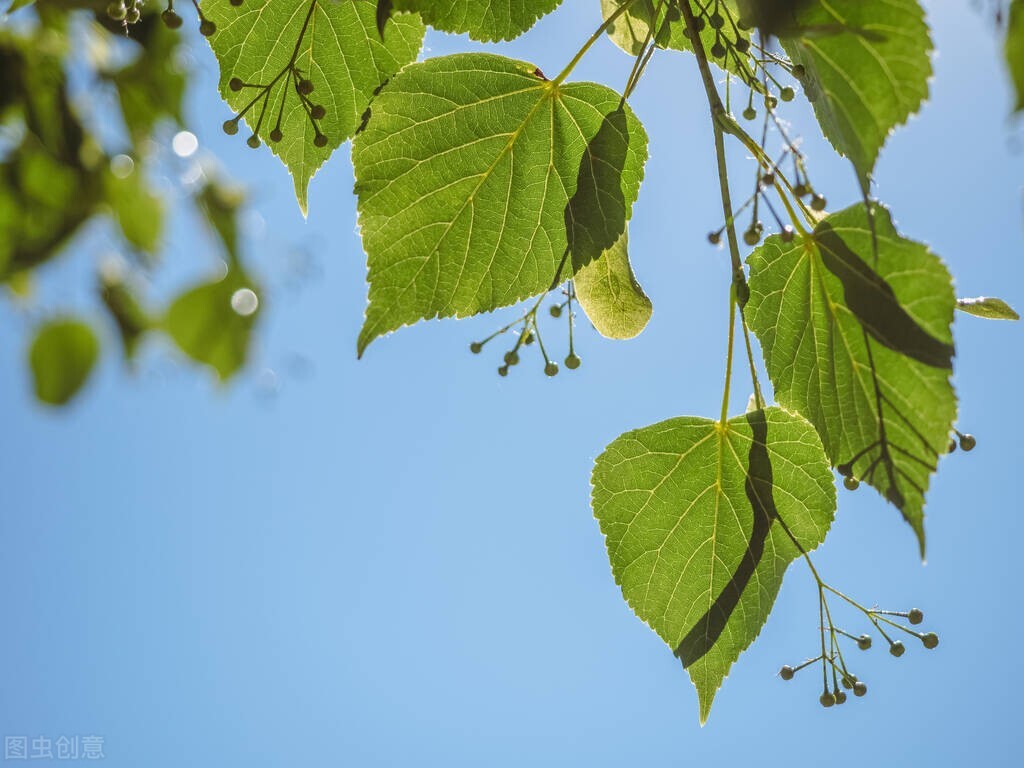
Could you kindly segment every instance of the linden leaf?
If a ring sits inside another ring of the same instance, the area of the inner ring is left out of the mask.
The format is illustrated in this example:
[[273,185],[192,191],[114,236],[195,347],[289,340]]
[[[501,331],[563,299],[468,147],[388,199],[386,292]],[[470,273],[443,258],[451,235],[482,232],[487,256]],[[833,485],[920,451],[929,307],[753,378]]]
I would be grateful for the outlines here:
[[624,232],[615,244],[598,258],[577,271],[573,279],[574,291],[578,302],[598,332],[610,339],[630,339],[638,335],[646,326],[653,312],[652,304],[635,277],[628,256],[628,233]]
[[99,354],[99,341],[90,326],[78,320],[64,318],[50,321],[37,330],[29,351],[29,363],[33,375],[35,394],[40,401],[49,405],[64,405],[80,390],[92,372]]
[[878,249],[877,262],[873,256],[871,223],[865,205],[859,204],[824,218],[813,232],[786,243],[778,236],[771,237],[748,257],[750,297],[745,313],[764,350],[766,366],[780,404],[805,416],[817,428],[832,463],[844,473],[870,484],[899,509],[917,535],[922,556],[925,550],[923,511],[925,493],[939,455],[946,453],[956,413],[956,399],[951,383],[953,349],[951,325],[956,304],[949,273],[940,260],[921,244],[899,236],[886,209],[875,204],[873,214]]
[[[613,244],[623,232],[639,190],[646,153],[646,136],[638,120],[615,92],[603,86],[586,83],[558,84],[543,77],[532,64],[488,54],[463,54],[436,58],[408,67],[390,82],[373,103],[371,120],[353,143],[359,222],[369,265],[370,301],[358,343],[360,355],[374,338],[421,319],[470,315],[513,304],[570,278],[574,263],[585,263]],[[570,245],[580,253],[568,260]]]
[[1012,0],[1008,13],[1007,32],[1004,50],[1015,91],[1014,111],[1024,110],[1024,0]]
[[[299,205],[305,215],[309,180],[338,146],[353,136],[361,124],[366,108],[381,84],[418,55],[425,29],[418,16],[402,13],[392,18],[383,40],[376,27],[376,0],[247,0],[236,8],[229,0],[204,0],[201,6],[206,17],[217,26],[209,42],[221,65],[220,92],[231,108],[241,115],[261,142],[267,143],[291,172]],[[225,130],[237,130],[237,119],[226,122]]]
[[928,94],[928,81],[932,72],[929,54],[932,46],[923,10],[917,0],[813,0],[797,13],[797,36],[782,37],[782,44],[793,62],[804,67],[803,85],[824,134],[838,152],[851,160],[863,188],[867,188],[877,158],[890,133],[918,110]]
[[695,417],[679,417],[621,435],[598,457],[593,472],[593,509],[604,534],[614,577],[630,607],[675,651],[698,691],[700,722],[706,721],[716,694],[734,661],[756,638],[767,619],[790,561],[822,543],[835,515],[834,481],[816,431],[802,418],[774,406],[721,422]]
[[392,0],[395,9],[418,12],[427,23],[437,29],[454,33],[468,33],[472,39],[489,42],[513,39],[530,29],[536,21],[554,10],[563,0],[489,0],[485,3],[478,0]]
[[972,315],[988,319],[1008,320],[1015,321],[1019,320],[1020,316],[1008,303],[1001,299],[992,297],[958,298],[956,305],[959,310]]

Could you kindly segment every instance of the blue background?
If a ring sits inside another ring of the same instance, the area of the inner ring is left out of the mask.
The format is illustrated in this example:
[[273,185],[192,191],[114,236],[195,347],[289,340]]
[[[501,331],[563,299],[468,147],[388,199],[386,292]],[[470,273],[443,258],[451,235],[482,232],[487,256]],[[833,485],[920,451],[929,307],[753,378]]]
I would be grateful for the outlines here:
[[[365,303],[365,261],[356,231],[347,148],[341,149],[312,184],[309,220],[303,222],[277,160],[219,132],[226,110],[215,94],[216,67],[203,41],[194,39],[189,122],[202,148],[253,188],[247,251],[267,289],[253,364],[242,379],[224,389],[156,341],[132,374],[111,350],[78,402],[57,413],[34,403],[23,357],[32,320],[71,305],[101,317],[82,290],[103,252],[103,233],[95,233],[43,276],[35,308],[0,308],[0,734],[11,735],[102,734],[108,764],[120,766],[444,766],[774,764],[1018,765],[1021,616],[1019,594],[1022,334],[1019,326],[957,317],[960,428],[978,435],[977,450],[945,459],[928,498],[929,563],[922,568],[910,531],[872,491],[841,492],[838,521],[816,560],[826,578],[863,601],[895,608],[921,607],[943,641],[933,653],[912,642],[898,661],[881,646],[854,659],[870,688],[868,698],[823,711],[814,673],[781,683],[776,669],[814,654],[818,610],[807,569],[794,565],[762,636],[734,667],[703,730],[698,726],[695,691],[669,650],[629,611],[614,584],[588,498],[591,461],[619,432],[680,414],[717,415],[723,374],[728,263],[704,238],[721,219],[706,106],[691,56],[658,55],[632,101],[651,137],[651,159],[630,234],[634,264],[656,307],[651,327],[633,343],[608,343],[580,324],[581,370],[548,380],[535,360],[502,380],[494,373],[502,347],[471,356],[466,345],[511,319],[511,311],[463,322],[427,323],[378,341],[359,362],[353,350]],[[877,189],[906,235],[927,240],[952,268],[960,295],[995,294],[1023,307],[1021,159],[1008,115],[1011,98],[988,11],[937,0],[928,3],[937,50],[931,99],[919,116],[893,136],[878,165]],[[558,12],[513,44],[492,47],[555,73],[599,22],[596,0],[567,0]],[[171,232],[157,298],[216,270],[216,249],[194,219],[181,212]],[[836,210],[857,199],[853,173],[825,147],[805,105],[785,110],[805,139],[814,181]],[[602,40],[573,75],[622,87],[631,60]],[[428,56],[477,46],[430,33]],[[750,390],[740,366],[732,407],[742,411]],[[736,153],[736,185],[745,190],[753,169]],[[172,197],[188,162],[168,162]],[[561,325],[546,317],[552,344],[564,355]]]

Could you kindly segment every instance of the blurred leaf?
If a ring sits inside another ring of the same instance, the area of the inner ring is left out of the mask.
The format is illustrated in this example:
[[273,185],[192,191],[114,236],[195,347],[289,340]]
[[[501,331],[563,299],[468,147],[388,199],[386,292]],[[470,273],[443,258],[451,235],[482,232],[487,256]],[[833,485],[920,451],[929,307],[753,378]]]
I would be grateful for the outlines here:
[[237,268],[230,271],[223,279],[198,285],[177,297],[168,309],[162,326],[183,352],[195,360],[213,368],[221,380],[226,380],[243,367],[247,358],[252,328],[259,309],[251,300],[259,295],[241,270]]
[[62,405],[68,402],[80,389],[89,377],[99,355],[99,341],[89,325],[75,319],[58,319],[50,322],[38,329],[29,351],[29,361],[34,379],[35,395],[41,402],[52,405]]
[[200,209],[224,246],[230,263],[237,265],[239,261],[238,240],[238,212],[245,200],[244,190],[240,187],[228,185],[216,179],[209,179],[195,198]]
[[1014,111],[1024,110],[1024,0],[1012,0],[1009,8],[1005,46],[1005,54],[1015,91]]
[[117,325],[125,356],[129,361],[133,359],[139,341],[151,326],[151,319],[127,283],[118,277],[104,277],[100,283],[100,297]]
[[1001,299],[992,297],[978,297],[957,299],[957,309],[969,314],[988,319],[1008,320],[1015,321],[1020,319],[1019,314],[1006,302]]
[[164,218],[164,200],[149,187],[142,164],[136,163],[127,174],[116,174],[108,169],[103,176],[106,199],[126,241],[135,248],[151,256],[156,254],[160,247]]

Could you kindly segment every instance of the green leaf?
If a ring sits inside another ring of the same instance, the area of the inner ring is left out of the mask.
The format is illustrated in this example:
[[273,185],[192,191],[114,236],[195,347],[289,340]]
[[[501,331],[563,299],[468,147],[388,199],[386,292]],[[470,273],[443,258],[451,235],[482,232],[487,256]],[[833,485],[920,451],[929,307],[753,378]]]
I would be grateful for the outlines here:
[[240,263],[238,240],[238,212],[245,199],[245,193],[241,188],[223,183],[215,178],[209,178],[195,198],[199,208],[225,248],[229,264],[236,266]]
[[427,23],[437,29],[454,33],[468,33],[471,38],[482,41],[496,41],[513,39],[530,29],[538,19],[554,10],[563,0],[489,0],[485,3],[478,0],[394,0],[395,9],[418,12]]
[[[308,182],[335,149],[354,135],[377,88],[396,72],[417,57],[425,30],[419,17],[407,13],[394,16],[382,41],[376,28],[376,0],[247,0],[237,8],[227,0],[204,0],[202,10],[217,27],[209,42],[221,65],[220,92],[234,111],[242,112],[251,104],[243,119],[286,165],[292,175],[299,206],[306,214]],[[313,90],[304,97],[300,94],[299,81],[309,81]],[[324,117],[318,120],[310,116],[313,105],[324,108]],[[232,77],[248,84],[237,91],[231,89]],[[276,128],[282,133],[279,142],[271,139]],[[325,137],[320,147],[315,143],[320,135]]]
[[[632,56],[639,55],[650,34],[652,25],[658,31],[651,37],[659,48],[692,52],[692,46],[686,35],[686,25],[675,0],[633,0],[633,4],[608,30],[608,35],[617,46]],[[763,86],[757,77],[748,56],[734,49],[738,39],[750,40],[749,33],[739,34],[736,26],[739,16],[736,0],[724,0],[714,6],[726,18],[719,35],[708,23],[700,33],[702,43],[710,61],[725,70],[740,77],[744,83],[758,91],[763,91]],[[628,0],[601,0],[603,18],[607,19]],[[711,50],[718,40],[723,40],[731,52],[724,59],[713,56]],[[690,2],[696,16],[702,15],[702,5]]]
[[29,361],[33,376],[36,397],[42,402],[51,405],[64,405],[82,388],[93,369],[99,354],[99,341],[89,325],[79,320],[63,318],[48,322],[37,330],[29,351]]
[[956,414],[956,398],[950,382],[953,351],[951,328],[955,304],[950,275],[940,260],[921,244],[899,236],[886,209],[875,204],[873,213],[878,245],[877,262],[873,256],[872,235],[866,208],[861,203],[824,218],[813,232],[787,243],[774,235],[749,256],[751,296],[745,313],[763,348],[768,372],[780,404],[805,416],[815,425],[833,464],[872,486],[899,509],[916,534],[924,556],[923,506],[925,493],[939,455],[945,453]]
[[918,110],[928,94],[928,81],[932,72],[929,56],[932,46],[923,11],[917,0],[813,0],[798,15],[799,37],[782,38],[782,43],[793,62],[804,66],[806,73],[802,81],[806,95],[811,100],[822,131],[838,152],[852,161],[863,189],[867,189],[876,160],[890,133]]
[[966,313],[987,319],[1008,320],[1015,321],[1020,319],[1019,315],[1008,303],[1001,299],[992,297],[958,298],[956,305],[958,309]]
[[164,329],[184,352],[196,361],[211,366],[223,382],[243,367],[247,359],[252,328],[257,315],[258,293],[249,279],[236,266],[223,279],[196,286],[177,297],[168,309],[163,322]]
[[624,231],[616,243],[596,260],[577,271],[573,279],[575,295],[584,311],[599,333],[610,339],[630,339],[638,335],[646,326],[653,312],[652,304],[635,277],[628,256],[628,234]]
[[[487,54],[465,54],[435,58],[406,68],[376,98],[367,128],[355,138],[353,151],[360,226],[369,266],[370,302],[358,344],[360,355],[376,337],[421,319],[470,315],[509,305],[546,290],[571,276],[569,227],[584,262],[618,240],[637,196],[646,158],[646,136],[638,120],[612,89],[589,83],[559,84],[544,78],[532,64]],[[584,199],[606,206],[585,211]],[[582,230],[589,225],[595,234],[585,237]]]
[[1024,0],[1012,0],[1008,11],[1007,33],[1005,43],[1005,53],[1016,95],[1014,106],[1014,111],[1024,110]]
[[162,198],[150,188],[145,178],[142,165],[138,162],[125,173],[116,174],[108,169],[104,175],[105,199],[126,240],[130,245],[146,254],[153,255],[158,252],[163,231],[164,207]]
[[129,361],[133,359],[138,345],[143,336],[152,326],[151,319],[138,298],[133,287],[116,268],[102,271],[99,286],[100,298],[116,325],[119,333],[125,358]]
[[800,417],[772,406],[721,423],[697,417],[679,417],[621,435],[597,459],[593,473],[593,510],[604,533],[614,576],[631,608],[675,651],[697,689],[701,723],[706,721],[715,695],[733,663],[754,640],[767,619],[788,564],[801,554],[793,539],[807,552],[822,543],[835,515],[834,481],[814,427]]

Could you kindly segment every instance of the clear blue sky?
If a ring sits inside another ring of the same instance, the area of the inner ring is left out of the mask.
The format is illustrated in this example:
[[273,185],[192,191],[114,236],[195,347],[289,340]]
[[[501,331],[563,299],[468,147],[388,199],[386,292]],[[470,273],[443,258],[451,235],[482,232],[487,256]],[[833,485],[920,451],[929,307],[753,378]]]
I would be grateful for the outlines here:
[[[506,313],[469,321],[425,324],[376,342],[360,362],[353,351],[367,295],[346,148],[314,179],[309,220],[303,222],[277,160],[219,132],[226,111],[214,92],[215,64],[198,41],[189,121],[203,148],[255,188],[252,200],[266,227],[254,227],[247,248],[269,290],[252,369],[227,390],[156,343],[133,377],[111,353],[79,402],[56,414],[33,403],[24,363],[27,316],[0,307],[0,607],[0,734],[25,736],[102,735],[109,766],[464,766],[777,765],[1012,765],[1019,750],[1020,539],[1022,328],[960,316],[956,327],[962,429],[978,436],[978,449],[945,460],[928,499],[929,563],[921,566],[910,530],[871,491],[842,492],[838,521],[817,559],[825,577],[869,603],[924,610],[942,645],[931,653],[915,644],[897,661],[880,646],[856,659],[869,697],[826,712],[812,679],[780,682],[777,667],[813,655],[817,616],[811,580],[794,565],[762,636],[732,670],[706,728],[697,727],[696,693],[669,650],[628,610],[613,581],[588,500],[590,462],[621,431],[680,414],[717,415],[723,365],[727,256],[707,245],[704,234],[720,220],[708,122],[692,57],[660,55],[633,101],[651,136],[651,160],[630,233],[634,264],[656,307],[651,327],[636,342],[614,343],[580,332],[581,370],[549,380],[535,366],[500,380],[495,356],[471,356],[466,345],[511,318]],[[878,196],[891,206],[904,234],[928,240],[952,268],[960,295],[995,294],[1024,307],[1021,186],[1024,158],[1011,147],[1010,98],[989,18],[962,2],[929,2],[938,50],[931,102],[890,141],[878,167]],[[521,40],[495,48],[556,72],[598,22],[597,0],[566,0],[563,8]],[[215,250],[193,220],[181,216],[170,236],[158,296],[214,270]],[[43,278],[38,313],[86,303],[80,287],[103,249],[98,235]],[[824,147],[804,108],[789,113],[804,136],[816,182],[836,209],[857,199],[853,173]],[[622,86],[631,61],[605,41],[579,66],[577,77]],[[295,243],[310,250],[315,273],[295,288],[288,254]],[[465,40],[430,34],[429,55],[465,49]],[[742,410],[750,387],[740,378],[732,407]]]

